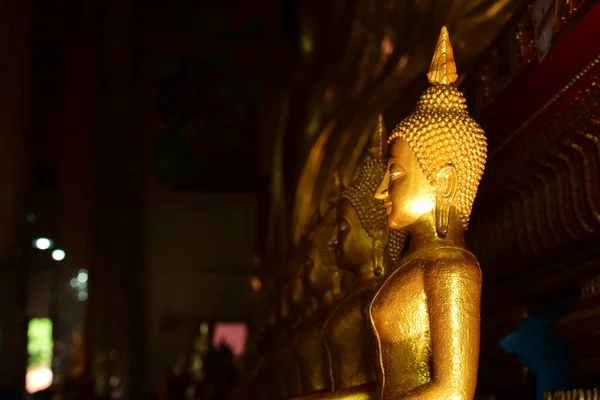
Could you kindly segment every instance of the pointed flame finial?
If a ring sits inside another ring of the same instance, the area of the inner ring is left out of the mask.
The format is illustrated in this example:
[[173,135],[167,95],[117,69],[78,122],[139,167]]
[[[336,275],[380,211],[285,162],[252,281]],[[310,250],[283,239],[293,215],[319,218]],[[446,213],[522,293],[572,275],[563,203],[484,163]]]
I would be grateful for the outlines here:
[[369,143],[369,154],[376,159],[383,159],[385,151],[384,147],[386,143],[384,136],[386,136],[386,130],[382,114],[378,114],[376,126]]
[[427,75],[428,79],[431,84],[441,84],[448,85],[453,83],[457,80],[458,76],[453,53],[452,47],[450,42],[449,35],[447,28],[443,26],[439,37],[429,71]]

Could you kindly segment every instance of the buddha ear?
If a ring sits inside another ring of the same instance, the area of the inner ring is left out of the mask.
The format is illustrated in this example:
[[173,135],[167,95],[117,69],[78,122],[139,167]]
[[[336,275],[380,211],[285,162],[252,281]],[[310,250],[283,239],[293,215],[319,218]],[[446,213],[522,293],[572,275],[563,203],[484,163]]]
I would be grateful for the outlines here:
[[388,242],[389,234],[389,229],[386,223],[382,222],[375,227],[372,237],[373,244],[374,248],[380,250],[385,248]]
[[436,199],[435,218],[436,230],[439,237],[445,237],[448,231],[450,209],[456,195],[458,182],[457,173],[455,167],[451,165],[446,165],[438,171],[435,189],[436,191]]
[[384,270],[384,250],[387,244],[389,236],[389,232],[387,224],[381,221],[375,228],[373,232],[372,238],[373,248],[373,272],[375,276],[381,276]]
[[457,191],[458,179],[456,169],[453,165],[446,165],[438,171],[436,182],[436,202],[438,206],[443,205],[450,205],[454,200]]

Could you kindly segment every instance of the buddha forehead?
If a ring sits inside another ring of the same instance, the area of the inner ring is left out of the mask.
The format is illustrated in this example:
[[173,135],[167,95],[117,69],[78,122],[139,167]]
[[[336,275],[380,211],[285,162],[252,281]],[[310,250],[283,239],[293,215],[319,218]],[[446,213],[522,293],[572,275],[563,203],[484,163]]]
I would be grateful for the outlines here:
[[407,168],[418,166],[418,161],[413,150],[405,140],[401,138],[397,138],[391,144],[388,156],[388,161],[390,162],[399,163],[402,167]]

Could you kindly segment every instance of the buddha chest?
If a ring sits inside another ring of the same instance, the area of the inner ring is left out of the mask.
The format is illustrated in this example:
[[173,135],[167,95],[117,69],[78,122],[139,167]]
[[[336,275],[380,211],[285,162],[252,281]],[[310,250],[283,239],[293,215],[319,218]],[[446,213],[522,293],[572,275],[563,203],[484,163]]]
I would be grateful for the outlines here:
[[330,359],[333,389],[337,390],[360,385],[375,380],[373,360],[374,356],[374,350],[367,316],[365,310],[374,293],[371,288],[363,288],[348,295],[341,301],[331,314],[323,329],[323,334]]

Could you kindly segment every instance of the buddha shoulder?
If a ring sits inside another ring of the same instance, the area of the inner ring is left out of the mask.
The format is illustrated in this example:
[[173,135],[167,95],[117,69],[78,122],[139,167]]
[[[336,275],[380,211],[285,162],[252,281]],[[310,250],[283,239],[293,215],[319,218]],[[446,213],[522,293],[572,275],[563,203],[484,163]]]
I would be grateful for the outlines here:
[[365,288],[350,294],[342,300],[330,315],[322,332],[330,341],[335,342],[339,337],[348,335],[349,331],[352,333],[360,334],[358,327],[362,326],[364,318],[364,309],[373,296],[373,291]]
[[454,247],[445,247],[437,249],[429,261],[425,264],[424,275],[425,280],[436,279],[441,279],[441,282],[453,280],[467,280],[480,285],[482,280],[480,267],[478,262],[474,255],[465,249]]
[[467,250],[455,247],[439,247],[405,259],[398,268],[381,286],[377,294],[377,300],[384,301],[390,296],[394,297],[402,292],[402,298],[412,295],[418,297],[426,292],[426,287],[435,281],[441,284],[452,282],[471,282],[476,285],[481,285],[481,273],[479,265],[475,257]]

